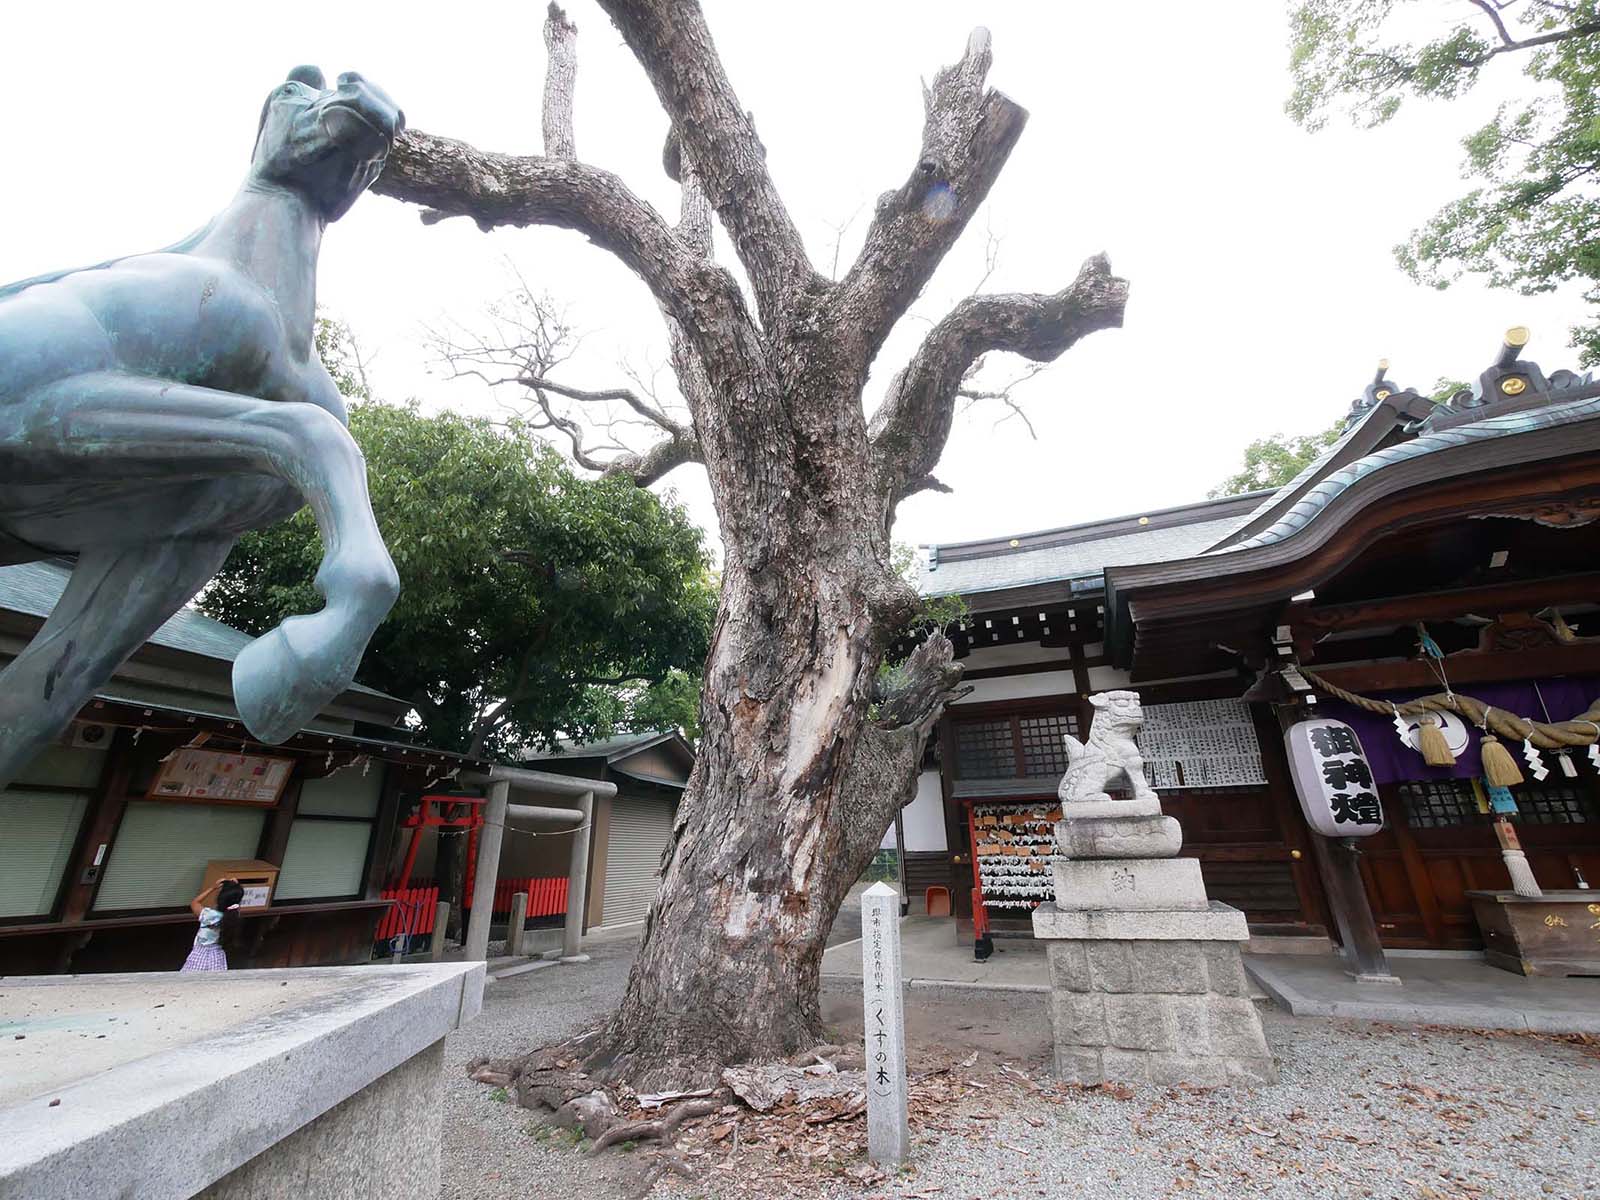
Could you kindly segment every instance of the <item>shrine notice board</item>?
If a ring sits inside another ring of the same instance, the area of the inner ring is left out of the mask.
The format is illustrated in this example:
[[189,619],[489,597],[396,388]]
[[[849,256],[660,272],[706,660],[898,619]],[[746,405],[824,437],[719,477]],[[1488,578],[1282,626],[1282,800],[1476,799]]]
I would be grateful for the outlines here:
[[1189,788],[1261,785],[1266,783],[1260,748],[1249,706],[1240,699],[1218,699],[1143,706],[1143,725],[1137,739],[1151,786],[1157,790]]
[[272,806],[276,804],[290,777],[294,763],[292,759],[242,754],[187,747],[175,750],[160,766],[148,792],[149,798],[192,799]]

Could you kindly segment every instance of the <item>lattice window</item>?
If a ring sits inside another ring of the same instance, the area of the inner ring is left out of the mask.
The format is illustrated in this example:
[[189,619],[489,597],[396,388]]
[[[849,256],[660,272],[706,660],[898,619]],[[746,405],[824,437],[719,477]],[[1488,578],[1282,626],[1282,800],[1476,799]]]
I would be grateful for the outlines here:
[[1477,798],[1469,780],[1446,779],[1441,780],[1404,782],[1398,785],[1397,790],[1405,804],[1411,828],[1439,828],[1482,823],[1489,818],[1479,811]]
[[1010,718],[1001,720],[964,722],[956,724],[955,731],[958,770],[961,778],[966,779],[1012,777],[1016,775],[1016,763],[1013,726]]
[[1078,735],[1079,727],[1076,714],[1069,713],[1044,716],[1020,718],[1019,731],[1024,761],[1024,776],[1031,777],[1061,775],[1066,771],[1068,763],[1063,741],[1064,734]]
[[1600,807],[1587,789],[1577,786],[1548,783],[1540,784],[1530,779],[1526,784],[1513,790],[1519,811],[1515,819],[1526,823],[1549,825],[1600,822]]

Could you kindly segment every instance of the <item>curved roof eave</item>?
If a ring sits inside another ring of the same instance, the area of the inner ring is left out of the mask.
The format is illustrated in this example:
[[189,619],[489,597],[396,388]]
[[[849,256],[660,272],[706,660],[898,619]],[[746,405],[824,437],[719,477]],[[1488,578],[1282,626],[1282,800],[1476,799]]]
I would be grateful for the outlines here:
[[[1271,527],[1237,545],[1215,548],[1185,560],[1107,569],[1108,593],[1114,593],[1124,605],[1129,590],[1201,578],[1236,575],[1290,563],[1320,548],[1334,536],[1343,522],[1329,520],[1325,514],[1361,509],[1422,484],[1470,475],[1489,466],[1502,469],[1600,450],[1600,395],[1534,410],[1512,413],[1420,436],[1362,457],[1316,484]],[[1485,464],[1476,449],[1491,441],[1504,447],[1492,464]]]

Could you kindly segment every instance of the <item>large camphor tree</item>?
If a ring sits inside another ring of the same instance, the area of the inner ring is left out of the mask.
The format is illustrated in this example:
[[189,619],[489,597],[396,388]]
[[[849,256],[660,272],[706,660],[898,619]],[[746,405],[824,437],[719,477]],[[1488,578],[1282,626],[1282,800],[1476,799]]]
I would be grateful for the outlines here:
[[[646,485],[685,462],[705,465],[726,546],[720,600],[704,682],[698,757],[665,855],[662,881],[620,1007],[582,1050],[589,1077],[652,1088],[707,1083],[725,1063],[777,1059],[815,1044],[821,1031],[818,991],[821,955],[837,909],[913,788],[925,741],[961,677],[942,635],[925,641],[885,687],[879,676],[886,649],[916,610],[916,596],[892,568],[890,530],[900,501],[931,487],[965,376],[982,355],[999,350],[1049,362],[1087,333],[1121,324],[1127,285],[1097,256],[1056,293],[970,296],[935,324],[867,419],[862,390],[877,352],[980,206],[1024,129],[1026,111],[984,83],[991,57],[987,31],[973,33],[961,58],[926,84],[923,138],[905,180],[879,198],[858,259],[836,282],[817,272],[771,177],[752,120],[731,88],[699,6],[691,0],[599,0],[650,80],[671,124],[664,166],[681,186],[681,216],[671,224],[612,174],[576,159],[572,121],[576,28],[552,5],[545,31],[550,57],[543,108],[544,156],[504,156],[424,132],[408,131],[398,140],[375,190],[425,207],[425,221],[465,215],[481,227],[547,225],[577,230],[627,265],[650,290],[668,326],[672,366],[691,418],[680,422],[641,402],[639,413],[662,430],[658,445],[611,459],[608,469]],[[713,213],[721,223],[748,279],[749,298],[734,273],[711,258]]]

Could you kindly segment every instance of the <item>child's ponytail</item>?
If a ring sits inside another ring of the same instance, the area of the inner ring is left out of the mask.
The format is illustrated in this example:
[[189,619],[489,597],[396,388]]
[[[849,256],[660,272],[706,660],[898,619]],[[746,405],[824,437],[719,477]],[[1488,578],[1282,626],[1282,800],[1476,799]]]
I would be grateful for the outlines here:
[[222,884],[217,897],[216,905],[223,915],[218,930],[218,943],[226,954],[232,954],[235,948],[241,921],[239,905],[243,898],[243,888],[237,881],[229,880]]

